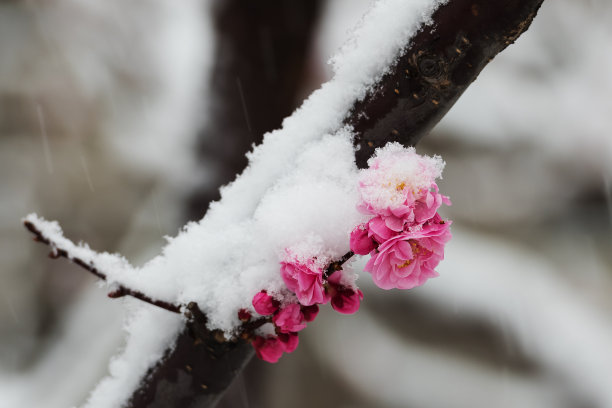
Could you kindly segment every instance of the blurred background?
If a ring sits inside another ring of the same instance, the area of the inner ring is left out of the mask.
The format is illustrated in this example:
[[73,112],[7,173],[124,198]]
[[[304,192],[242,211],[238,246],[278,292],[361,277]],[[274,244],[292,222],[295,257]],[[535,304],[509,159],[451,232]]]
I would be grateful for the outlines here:
[[[108,362],[124,345],[123,323],[131,302],[108,299],[92,277],[67,262],[46,259],[47,248],[33,243],[19,221],[30,211],[61,222],[68,237],[88,242],[94,249],[120,252],[137,264],[150,259],[184,222],[201,218],[220,185],[229,182],[245,165],[244,153],[332,75],[326,60],[336,51],[371,4],[365,0],[311,0],[266,2],[186,0],[180,1],[13,0],[0,3],[0,408],[80,406],[107,371]],[[454,221],[453,236],[437,278],[412,291],[384,291],[373,286],[367,275],[358,281],[366,297],[358,314],[346,317],[327,310],[300,335],[300,349],[273,365],[254,360],[226,394],[221,407],[467,407],[612,408],[612,101],[612,3],[605,0],[546,0],[531,29],[490,64],[417,151],[442,155],[447,164],[440,189],[454,201],[443,213]]]

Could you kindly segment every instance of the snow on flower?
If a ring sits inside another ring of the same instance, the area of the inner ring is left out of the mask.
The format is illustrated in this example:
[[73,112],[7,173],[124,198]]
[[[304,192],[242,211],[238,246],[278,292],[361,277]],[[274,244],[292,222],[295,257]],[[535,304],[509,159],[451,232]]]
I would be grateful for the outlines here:
[[323,282],[323,272],[322,267],[314,258],[305,259],[301,259],[295,254],[289,250],[286,251],[287,257],[281,263],[281,276],[288,289],[295,293],[300,303],[305,306],[326,303],[327,299]]
[[405,148],[398,143],[390,143],[378,151],[368,162],[369,168],[362,171],[359,181],[359,186],[362,202],[359,207],[364,213],[383,216],[387,227],[395,231],[401,231],[404,224],[414,222],[415,220],[424,221],[428,215],[432,216],[447,198],[441,196],[438,192],[435,180],[440,177],[445,164],[439,156],[430,157],[418,155],[413,147]]
[[434,269],[444,257],[444,246],[451,236],[449,228],[450,223],[443,220],[437,212],[442,204],[451,205],[450,199],[439,192],[435,179],[440,178],[444,163],[439,156],[430,157],[418,155],[413,148],[405,148],[396,143],[390,143],[375,154],[368,162],[369,168],[361,171],[359,186],[362,201],[357,205],[360,210],[373,216],[368,222],[357,227],[352,231],[350,243],[352,251],[363,255],[369,249],[370,258],[364,270],[371,274],[375,284],[384,289],[408,289],[421,285],[428,279],[437,275]]
[[252,301],[253,306],[256,312],[264,316],[274,314],[278,310],[279,306],[279,302],[271,297],[265,290],[263,290],[255,295]]
[[439,215],[438,210],[442,204],[451,205],[450,200],[439,192],[435,179],[440,178],[444,163],[439,156],[430,157],[418,155],[414,148],[405,148],[397,143],[390,143],[375,154],[368,162],[370,168],[360,171],[359,190],[361,201],[356,205],[360,211],[371,216],[369,220],[356,226],[350,234],[349,243],[352,252],[347,253],[340,261],[334,261],[325,253],[325,249],[307,237],[301,244],[286,249],[280,264],[280,274],[287,290],[275,299],[263,289],[254,296],[252,303],[256,312],[264,317],[263,323],[273,323],[274,334],[254,337],[253,344],[259,357],[267,361],[276,362],[284,352],[292,352],[298,345],[298,332],[317,317],[320,305],[330,301],[333,309],[342,314],[352,314],[357,311],[364,296],[355,283],[356,276],[344,263],[354,254],[371,256],[364,269],[370,273],[375,284],[384,289],[409,289],[424,284],[428,279],[438,275],[435,268],[444,257],[444,246],[451,237],[450,224]]

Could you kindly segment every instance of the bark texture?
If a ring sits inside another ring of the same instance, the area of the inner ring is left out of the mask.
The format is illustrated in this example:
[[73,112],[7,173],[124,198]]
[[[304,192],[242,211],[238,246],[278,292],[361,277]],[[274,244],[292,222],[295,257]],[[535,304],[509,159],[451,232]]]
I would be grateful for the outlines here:
[[234,378],[244,367],[254,354],[252,347],[244,340],[226,341],[219,332],[206,330],[206,319],[195,303],[187,305],[190,320],[178,338],[174,348],[168,350],[161,363],[151,371],[139,390],[132,395],[128,406],[133,407],[166,408],[174,407],[187,408],[214,407]]
[[528,28],[544,0],[508,0],[500,1],[478,0],[451,0],[436,11],[433,16],[433,23],[420,30],[394,66],[362,101],[357,102],[345,122],[352,125],[357,135],[355,142],[357,147],[356,158],[358,166],[362,168],[367,166],[367,161],[377,147],[381,147],[390,141],[397,141],[407,146],[413,146],[436,125],[492,58],[512,43]]

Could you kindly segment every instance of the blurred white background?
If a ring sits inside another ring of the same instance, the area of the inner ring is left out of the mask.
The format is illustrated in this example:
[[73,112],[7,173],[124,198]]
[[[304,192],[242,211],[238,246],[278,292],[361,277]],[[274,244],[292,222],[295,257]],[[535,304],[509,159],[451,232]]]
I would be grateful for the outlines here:
[[[491,63],[417,151],[440,154],[448,161],[441,188],[454,202],[443,214],[454,220],[453,236],[438,278],[415,290],[386,292],[370,285],[367,275],[359,281],[366,296],[361,310],[350,318],[327,311],[301,335],[301,347],[274,366],[254,360],[220,405],[230,407],[462,407],[607,408],[612,406],[612,142],[612,24],[612,4],[604,0],[546,0],[530,30]],[[45,259],[46,249],[31,242],[19,219],[31,211],[61,222],[68,236],[89,242],[93,248],[121,252],[135,262],[148,260],[185,220],[185,202],[204,176],[194,148],[203,126],[215,119],[206,115],[208,105],[220,102],[208,93],[215,40],[207,1],[134,1],[52,0],[0,2],[0,363],[0,408],[65,407],[81,404],[107,370],[108,361],[123,345],[122,321],[131,301],[112,301],[94,286],[95,279],[66,262]],[[369,6],[368,0],[328,0],[324,5],[303,83],[304,96],[330,76],[325,64]]]

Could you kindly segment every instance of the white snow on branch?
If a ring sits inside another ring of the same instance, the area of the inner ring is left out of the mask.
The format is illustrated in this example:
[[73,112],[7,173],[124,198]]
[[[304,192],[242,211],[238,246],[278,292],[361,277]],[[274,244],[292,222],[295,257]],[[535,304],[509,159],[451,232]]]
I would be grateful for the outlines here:
[[[351,129],[344,127],[342,122],[356,101],[362,99],[408,44],[410,39],[443,1],[439,0],[382,0],[375,3],[354,33],[352,39],[333,60],[335,77],[312,94],[296,112],[284,121],[281,129],[266,134],[263,143],[248,154],[249,165],[235,181],[221,190],[221,200],[212,204],[203,220],[187,224],[177,237],[171,238],[161,254],[142,267],[134,268],[121,258],[110,254],[96,254],[84,245],[77,246],[64,238],[57,224],[44,222],[34,215],[28,216],[71,255],[92,263],[107,276],[107,281],[137,290],[152,298],[176,304],[195,301],[207,316],[209,326],[233,334],[239,323],[237,312],[240,308],[249,307],[254,294],[263,288],[273,292],[284,286],[279,274],[279,260],[285,248],[308,240],[325,249],[327,256],[338,257],[349,250],[349,231],[364,219],[355,207],[358,200],[357,178]],[[155,310],[128,327],[129,335],[125,352],[111,363],[111,376],[102,382],[92,394],[88,407],[108,407],[124,403],[151,364],[159,359],[164,348],[170,345],[180,325],[176,316],[171,315],[168,322],[158,324],[153,315],[165,313]],[[151,330],[167,327],[159,341],[151,341],[156,335]]]
[[83,262],[92,268],[105,275],[108,273],[121,274],[126,274],[133,269],[129,262],[122,256],[118,254],[112,254],[105,252],[99,253],[93,250],[85,243],[74,244],[72,241],[64,237],[62,229],[57,221],[47,221],[33,212],[22,219],[23,222],[32,224],[41,234],[44,239],[48,240],[53,254],[57,256],[60,251],[66,251],[68,259],[73,260],[77,259]]
[[[421,0],[408,2],[401,0],[385,0],[376,2],[355,32],[352,40],[333,61],[336,73],[333,79],[314,92],[295,113],[284,121],[282,129],[266,134],[263,142],[248,155],[250,164],[240,177],[223,189],[221,201],[212,204],[205,218],[198,223],[189,223],[181,234],[169,242],[161,255],[131,274],[126,286],[138,285],[139,289],[156,298],[178,303],[196,301],[208,316],[210,326],[230,333],[238,324],[236,310],[249,306],[253,295],[263,287],[273,292],[283,286],[278,271],[278,262],[284,248],[313,235],[329,252],[328,256],[339,256],[347,251],[349,231],[363,219],[354,207],[357,201],[356,181],[357,175],[350,129],[343,128],[342,122],[355,102],[364,97],[367,91],[397,57],[408,43],[410,38],[429,17],[441,1]],[[113,276],[119,282],[125,277]]]
[[112,360],[109,367],[110,375],[102,380],[91,394],[84,408],[115,407],[123,406],[138,387],[145,373],[156,364],[160,362],[169,346],[173,344],[184,325],[184,317],[148,305],[138,304],[126,326],[128,337],[125,347],[121,354]]
[[363,219],[354,206],[357,202],[357,169],[355,165],[351,130],[342,126],[342,122],[351,108],[387,70],[422,24],[428,21],[433,11],[443,1],[421,0],[407,2],[403,0],[383,0],[375,3],[354,33],[350,41],[333,60],[335,77],[312,94],[295,113],[284,121],[282,129],[266,134],[263,143],[248,154],[250,165],[234,182],[222,189],[222,200],[211,205],[205,218],[197,223],[191,223],[163,249],[163,253],[140,268],[127,268],[127,262],[117,262],[117,268],[109,268],[110,262],[122,259],[104,254],[94,254],[88,248],[63,241],[56,225],[47,224],[47,230],[87,260],[100,263],[109,282],[138,290],[153,298],[176,304],[196,301],[209,319],[209,327],[223,330],[230,335],[238,325],[237,310],[249,306],[253,295],[264,288],[272,292],[280,290],[283,284],[278,271],[278,263],[284,249],[308,238],[327,250],[326,256],[337,257],[348,251],[348,238],[350,230]]

